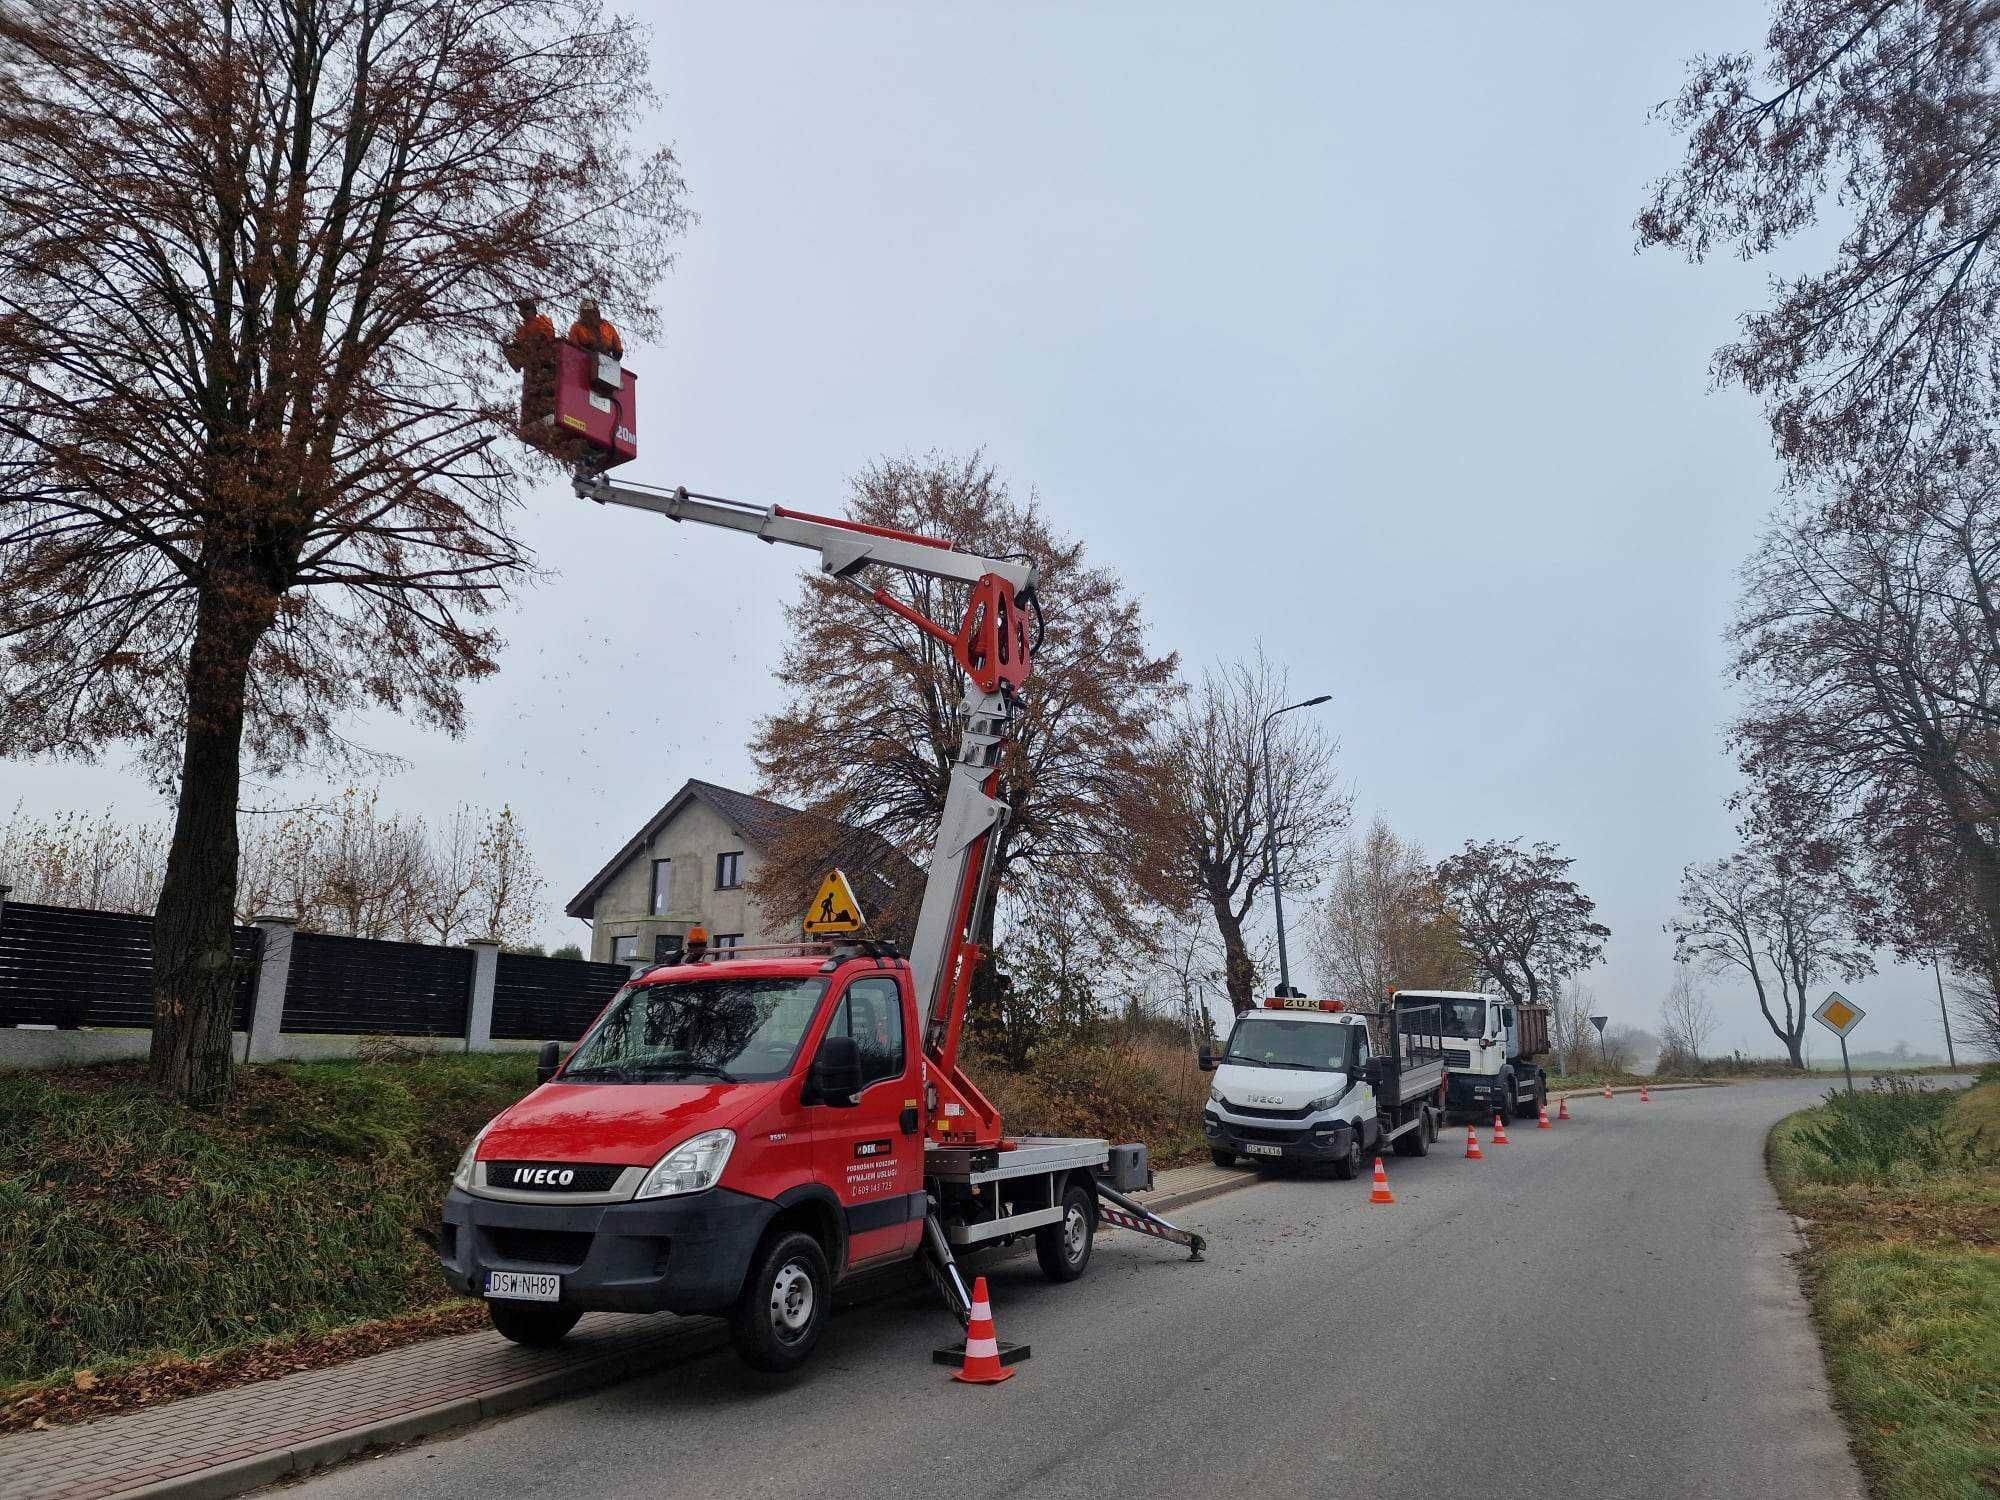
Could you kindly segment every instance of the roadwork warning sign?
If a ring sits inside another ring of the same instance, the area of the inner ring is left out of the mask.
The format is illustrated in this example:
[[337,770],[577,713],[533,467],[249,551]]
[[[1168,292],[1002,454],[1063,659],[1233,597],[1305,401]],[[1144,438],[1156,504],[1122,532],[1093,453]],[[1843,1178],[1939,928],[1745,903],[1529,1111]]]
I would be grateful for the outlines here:
[[852,887],[843,871],[835,869],[828,875],[814,898],[803,923],[803,930],[809,934],[835,934],[856,932],[863,926],[865,919]]

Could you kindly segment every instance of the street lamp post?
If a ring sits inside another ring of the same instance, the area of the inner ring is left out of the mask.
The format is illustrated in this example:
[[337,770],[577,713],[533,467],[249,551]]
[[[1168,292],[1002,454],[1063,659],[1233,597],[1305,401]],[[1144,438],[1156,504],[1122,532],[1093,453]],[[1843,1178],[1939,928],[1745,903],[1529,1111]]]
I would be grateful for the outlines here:
[[1280,968],[1279,994],[1289,994],[1289,973],[1282,900],[1282,889],[1275,849],[1276,804],[1272,773],[1269,735],[1271,722],[1283,713],[1330,702],[1330,695],[1324,694],[1275,710],[1264,718],[1262,724],[1263,776],[1267,807],[1266,860],[1272,886]]

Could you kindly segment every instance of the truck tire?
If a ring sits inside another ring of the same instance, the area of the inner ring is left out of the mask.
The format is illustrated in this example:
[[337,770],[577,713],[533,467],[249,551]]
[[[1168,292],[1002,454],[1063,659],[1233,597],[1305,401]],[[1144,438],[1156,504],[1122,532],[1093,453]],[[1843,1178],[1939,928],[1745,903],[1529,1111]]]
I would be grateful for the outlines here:
[[1083,1185],[1073,1182],[1066,1188],[1061,1201],[1064,1219],[1035,1231],[1035,1246],[1038,1263],[1048,1280],[1060,1283],[1072,1281],[1082,1275],[1089,1262],[1094,1244],[1095,1211],[1091,1193]]
[[1424,1157],[1429,1153],[1431,1141],[1428,1107],[1419,1106],[1420,1112],[1413,1128],[1398,1137],[1393,1144],[1398,1155],[1414,1158]]
[[526,1347],[543,1348],[554,1346],[561,1341],[579,1320],[582,1310],[558,1305],[527,1304],[491,1299],[487,1304],[490,1320],[495,1330],[508,1340]]
[[1214,1165],[1220,1168],[1234,1168],[1237,1159],[1235,1152],[1218,1148],[1211,1148],[1211,1156]]
[[1503,1119],[1509,1117],[1518,1117],[1518,1097],[1516,1080],[1513,1074],[1509,1073],[1501,1077],[1501,1094],[1496,1111]]
[[1348,1151],[1332,1162],[1333,1175],[1339,1180],[1352,1180],[1360,1175],[1362,1164],[1361,1132],[1357,1127],[1350,1131]]
[[824,1251],[811,1235],[795,1230],[779,1233],[760,1247],[730,1319],[730,1338],[737,1355],[751,1368],[771,1373],[787,1373],[799,1367],[811,1353],[823,1329],[829,1308],[832,1278]]

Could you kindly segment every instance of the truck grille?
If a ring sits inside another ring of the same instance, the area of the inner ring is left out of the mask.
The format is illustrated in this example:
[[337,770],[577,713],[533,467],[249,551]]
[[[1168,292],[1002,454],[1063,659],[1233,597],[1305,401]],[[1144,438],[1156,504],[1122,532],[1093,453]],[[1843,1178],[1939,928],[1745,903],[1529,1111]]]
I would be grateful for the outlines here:
[[[486,1186],[517,1191],[557,1193],[595,1193],[609,1191],[625,1168],[615,1164],[579,1164],[526,1161],[488,1161],[486,1165]],[[516,1172],[546,1172],[552,1175],[540,1181],[516,1181]],[[553,1175],[566,1172],[572,1175],[567,1182],[556,1182]]]
[[1225,1106],[1232,1114],[1255,1118],[1281,1120],[1303,1120],[1311,1112],[1308,1108],[1286,1109],[1250,1106],[1231,1102]]
[[1444,1061],[1447,1067],[1467,1071],[1471,1065],[1471,1054],[1469,1048],[1452,1048],[1446,1047],[1443,1052]]
[[1238,1137],[1248,1140],[1281,1144],[1295,1142],[1306,1138],[1305,1132],[1297,1130],[1285,1130],[1239,1125],[1226,1125],[1225,1128]]
[[566,1268],[580,1267],[588,1255],[594,1236],[591,1232],[558,1231],[487,1226],[485,1234],[496,1254],[509,1261]]

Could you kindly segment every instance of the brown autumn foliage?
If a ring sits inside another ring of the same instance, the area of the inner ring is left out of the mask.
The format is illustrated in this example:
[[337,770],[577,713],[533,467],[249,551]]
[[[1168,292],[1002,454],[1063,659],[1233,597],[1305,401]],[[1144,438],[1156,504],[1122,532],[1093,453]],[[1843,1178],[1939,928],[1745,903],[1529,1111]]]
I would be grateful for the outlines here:
[[[1142,611],[1112,570],[1089,563],[1084,545],[1053,528],[1036,498],[1016,499],[983,455],[931,455],[878,460],[855,478],[847,512],[853,520],[929,536],[985,556],[1027,555],[1038,565],[1043,630],[1001,770],[999,795],[1011,812],[993,854],[993,897],[1044,881],[1109,932],[1131,929],[1137,909],[1165,886],[1163,874],[1137,861],[1128,824],[1134,791],[1153,774],[1144,756],[1149,727],[1175,693],[1176,656],[1151,652]],[[751,747],[767,793],[801,805],[826,828],[858,829],[921,862],[929,856],[959,743],[963,677],[947,647],[881,607],[852,584],[813,574],[786,612],[792,635],[776,674],[792,694],[784,710],[762,723]],[[824,874],[826,852],[807,839],[775,852],[759,888],[774,910]],[[955,631],[964,613],[964,587],[900,574],[878,581],[897,599]]]
[[1474,962],[1462,943],[1457,924],[1421,846],[1398,836],[1383,818],[1377,817],[1364,834],[1351,838],[1336,858],[1330,887],[1307,927],[1308,943],[1330,994],[1369,1009],[1382,1005],[1390,988],[1429,990],[1468,989],[1474,978]]
[[1573,975],[1597,962],[1611,931],[1594,920],[1595,903],[1567,873],[1575,860],[1561,855],[1556,844],[1541,840],[1523,849],[1520,839],[1469,841],[1461,852],[1441,862],[1435,874],[1463,943],[1480,976],[1493,981],[1516,1004],[1543,1004],[1551,981]]
[[2000,238],[2000,161],[1991,124],[2000,102],[2000,11],[1984,0],[1775,0],[1762,48],[1696,57],[1678,96],[1661,111],[1686,142],[1682,165],[1656,182],[1637,222],[1640,245],[1674,247],[1696,261],[1725,247],[1748,259],[1827,222],[1841,234],[1822,269],[1772,280],[1772,303],[1743,317],[1741,337],[1717,352],[1716,373],[1764,396],[1777,448],[1796,477],[1843,473],[1854,498],[1894,510],[1909,496],[1909,483],[1991,462],[2000,400],[2000,369],[1991,356],[2000,331]]
[[652,103],[642,31],[592,0],[360,0],[320,7],[261,0],[38,0],[0,6],[0,479],[8,500],[0,551],[0,753],[94,755],[111,742],[136,742],[179,800],[156,924],[153,1077],[188,1099],[216,1099],[228,1086],[229,923],[238,861],[236,815],[243,761],[275,771],[314,751],[342,752],[337,721],[358,707],[410,712],[452,733],[462,728],[461,682],[494,671],[497,636],[486,618],[530,560],[506,529],[516,495],[515,400],[497,352],[520,296],[566,299],[593,290],[627,327],[649,325],[648,294],[686,217],[672,153],[633,154],[626,134]]

